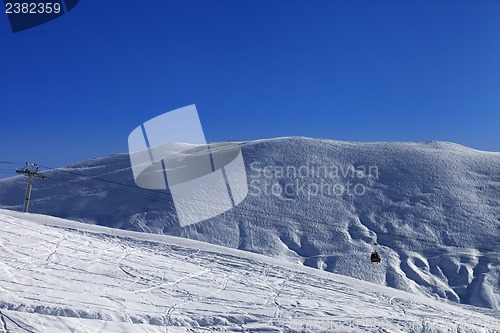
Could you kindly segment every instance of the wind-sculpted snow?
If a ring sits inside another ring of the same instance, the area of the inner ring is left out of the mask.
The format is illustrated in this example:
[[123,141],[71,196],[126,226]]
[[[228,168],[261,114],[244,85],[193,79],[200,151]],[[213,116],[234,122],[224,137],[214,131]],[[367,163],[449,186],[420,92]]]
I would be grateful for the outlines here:
[[[498,257],[500,249],[500,153],[481,152],[455,144],[439,142],[418,143],[354,143],[302,138],[282,138],[241,143],[248,178],[249,195],[240,205],[226,213],[201,223],[180,228],[170,194],[137,188],[134,183],[128,155],[117,155],[85,161],[66,168],[46,172],[48,179],[35,181],[30,211],[118,228],[179,236],[263,254],[419,294],[444,298],[452,301],[496,309],[500,308],[500,274]],[[20,177],[0,180],[0,203],[3,208],[21,210],[26,180]],[[375,240],[383,262],[374,270],[368,259]]]
[[0,332],[212,332],[216,331],[231,332],[500,332],[500,320],[492,310],[455,305],[358,280],[309,268],[260,255],[170,236],[124,231],[79,223],[51,217],[0,210]]

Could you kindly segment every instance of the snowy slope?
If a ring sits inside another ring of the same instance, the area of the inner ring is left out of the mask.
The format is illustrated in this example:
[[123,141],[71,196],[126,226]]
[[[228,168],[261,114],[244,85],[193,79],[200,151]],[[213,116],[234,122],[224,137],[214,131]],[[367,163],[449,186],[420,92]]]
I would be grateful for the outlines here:
[[[128,155],[116,155],[82,162],[68,168],[47,172],[48,180],[36,180],[31,211],[124,229],[175,235],[263,254],[412,292],[416,294],[437,296],[457,302],[498,309],[500,305],[500,272],[498,255],[500,251],[500,154],[478,151],[455,144],[439,142],[418,143],[355,143],[303,138],[280,138],[243,143],[242,147],[251,194],[236,208],[222,215],[199,224],[181,228],[178,224],[170,194],[136,188],[133,180]],[[0,180],[0,203],[2,207],[19,210],[22,204],[26,179],[21,177]],[[303,191],[304,187],[312,189],[314,184],[327,187],[337,184],[365,189],[362,195],[339,194],[313,195]],[[341,172],[331,177],[310,172],[298,175],[280,173],[280,167],[291,167],[317,170],[322,167],[332,167],[342,171],[366,169],[361,175]],[[367,259],[375,239],[384,260],[375,273]],[[379,172],[367,172],[374,165]],[[278,192],[288,187],[291,193]]]
[[[132,232],[89,225],[46,216],[0,210],[0,332],[211,332],[215,331],[240,332],[500,332],[500,320],[497,313],[487,309],[453,304],[416,295],[397,290],[251,253],[169,236]],[[380,267],[370,267],[374,271]]]

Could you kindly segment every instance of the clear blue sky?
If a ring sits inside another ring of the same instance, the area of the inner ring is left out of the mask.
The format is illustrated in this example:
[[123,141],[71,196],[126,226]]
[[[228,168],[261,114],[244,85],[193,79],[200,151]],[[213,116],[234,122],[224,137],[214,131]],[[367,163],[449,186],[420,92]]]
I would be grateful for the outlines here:
[[413,141],[442,140],[455,142],[483,150],[500,151],[500,1],[345,1],[323,0],[186,0],[166,1],[82,0],[71,12],[49,23],[15,34],[11,33],[6,15],[0,12],[0,113],[0,161],[31,161],[50,166],[60,166],[92,157],[127,151],[127,138],[131,130],[146,120],[170,110],[196,103],[208,141],[241,140],[294,135],[356,141]]

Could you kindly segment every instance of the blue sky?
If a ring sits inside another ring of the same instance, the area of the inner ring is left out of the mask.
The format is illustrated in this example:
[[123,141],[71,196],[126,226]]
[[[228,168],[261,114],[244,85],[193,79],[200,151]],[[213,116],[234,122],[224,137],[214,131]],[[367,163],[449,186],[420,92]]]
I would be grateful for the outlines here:
[[439,140],[455,142],[483,150],[500,151],[500,1],[412,1],[254,0],[101,1],[81,0],[78,6],[66,15],[39,27],[12,34],[5,14],[0,13],[0,94],[1,102],[0,161],[31,161],[50,166],[60,166],[92,157],[127,151],[127,137],[136,126],[153,117],[179,107],[196,104],[208,141],[239,140],[295,135],[354,141],[416,141]]

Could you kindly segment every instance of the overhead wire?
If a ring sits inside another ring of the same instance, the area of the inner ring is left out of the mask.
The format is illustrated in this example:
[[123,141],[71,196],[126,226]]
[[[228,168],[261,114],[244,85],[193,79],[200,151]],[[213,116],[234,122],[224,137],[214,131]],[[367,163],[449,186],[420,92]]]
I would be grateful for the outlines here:
[[156,190],[144,188],[138,186],[106,179],[100,177],[87,175],[79,172],[66,170],[68,168],[54,168],[46,166],[40,165],[42,168],[46,168],[45,172],[56,172],[65,173],[88,178],[93,180],[107,183],[115,185],[127,187],[136,190],[144,191],[152,193],[156,195],[166,195],[170,194],[167,191],[163,192]]
[[[80,172],[57,168],[52,168],[40,165],[40,166],[49,170],[41,171],[45,173],[51,173],[50,178],[61,181],[74,184],[78,180],[72,179],[65,179],[53,174],[55,172],[77,176],[118,186],[123,186],[128,190],[112,188],[102,189],[109,192],[135,197],[146,200],[163,201],[171,204],[171,194],[167,191],[154,190],[142,188],[134,185],[119,182],[95,176],[87,175]],[[244,207],[240,205],[236,210],[229,210],[223,214],[232,214],[240,218],[266,219],[268,221],[282,223],[287,220],[306,221],[332,228],[334,226],[327,222],[302,216],[289,216],[277,213],[273,213],[253,208]],[[402,235],[380,230],[374,231],[366,227],[366,229],[350,225],[348,229],[366,233],[372,233],[376,235],[392,236],[396,238],[408,240],[416,240],[430,244],[437,244],[446,247],[471,249],[468,247],[460,244],[448,245],[436,242],[436,241],[419,237]],[[190,200],[208,204],[215,204],[218,202],[199,199],[189,198]],[[498,249],[485,248],[475,249],[481,252],[499,252]],[[301,228],[311,231],[318,231],[306,224],[300,224]],[[0,161],[0,163],[7,164],[15,164],[19,165],[21,163]],[[243,214],[242,211],[253,213],[248,215]],[[253,215],[255,213],[261,215],[260,217]],[[129,191],[133,188],[134,192]],[[4,169],[9,171],[12,169]],[[370,237],[366,234],[365,237]]]
[[20,162],[4,161],[0,161],[0,164],[4,164],[17,165],[22,165],[26,163],[24,162]]
[[[133,186],[129,184],[122,183],[104,179],[98,177],[86,175],[85,174],[58,169],[51,169],[42,171],[42,173],[46,174],[50,172],[49,180],[52,179],[68,183],[74,183],[78,180],[74,179],[69,179],[63,178],[58,175],[54,175],[54,172],[58,172],[66,174],[75,175],[93,180],[112,184],[121,186],[125,186],[135,191],[117,189],[115,188],[107,188],[106,191],[108,192],[117,193],[121,194],[128,195],[138,198],[155,201],[159,201],[163,200],[159,197],[168,193],[158,191],[145,189],[137,186]],[[148,190],[150,193],[136,193],[139,192],[143,192],[144,190]],[[15,173],[15,170],[12,170],[12,173]],[[10,172],[4,172],[7,174]],[[10,164],[15,164],[14,162]],[[48,167],[40,166],[46,168]],[[9,171],[12,169],[8,169]]]
[[[164,201],[163,198],[156,197],[152,195],[149,195],[149,193],[139,193],[128,190],[119,189],[115,188],[109,188],[109,187],[104,189],[100,187],[100,189],[105,191],[108,192],[121,194],[126,195],[137,198],[154,201]],[[78,180],[72,179],[68,179],[53,175],[50,175],[48,179],[52,179],[68,183],[70,183],[74,185],[77,181]],[[142,188],[138,187],[137,186],[137,190],[140,190]],[[160,194],[164,193],[158,192],[156,193]]]

